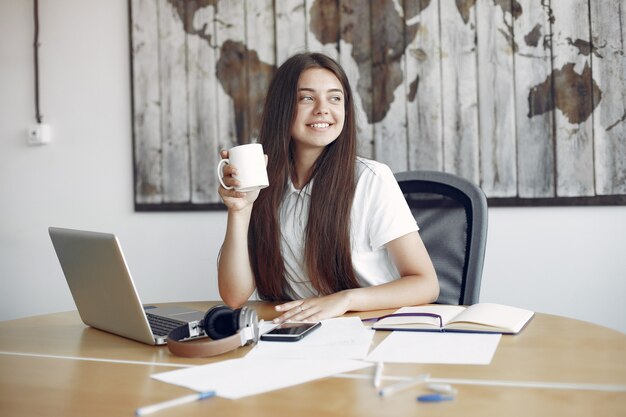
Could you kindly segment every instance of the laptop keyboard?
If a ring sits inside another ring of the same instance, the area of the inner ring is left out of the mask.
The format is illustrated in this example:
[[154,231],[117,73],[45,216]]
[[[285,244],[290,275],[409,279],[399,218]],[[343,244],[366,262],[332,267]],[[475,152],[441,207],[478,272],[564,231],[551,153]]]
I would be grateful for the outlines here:
[[171,330],[181,325],[185,324],[184,322],[161,316],[154,315],[147,312],[147,317],[152,330],[153,334],[160,336],[167,336]]

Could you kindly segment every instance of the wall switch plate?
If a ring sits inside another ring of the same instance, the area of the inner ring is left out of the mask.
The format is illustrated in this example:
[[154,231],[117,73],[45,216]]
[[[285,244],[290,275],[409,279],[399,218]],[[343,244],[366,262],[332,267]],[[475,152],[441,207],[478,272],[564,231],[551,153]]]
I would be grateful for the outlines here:
[[27,127],[27,144],[32,146],[43,145],[47,144],[51,142],[51,132],[50,125],[46,124],[37,124]]

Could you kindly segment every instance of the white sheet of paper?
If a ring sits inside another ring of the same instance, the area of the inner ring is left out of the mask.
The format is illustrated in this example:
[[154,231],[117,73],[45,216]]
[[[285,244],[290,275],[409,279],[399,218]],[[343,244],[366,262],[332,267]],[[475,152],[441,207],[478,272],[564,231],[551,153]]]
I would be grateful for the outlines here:
[[189,388],[199,392],[204,391],[215,390],[217,396],[231,399],[235,399],[266,392],[299,384],[345,372],[349,372],[371,366],[373,364],[360,361],[348,360],[323,359],[251,359],[247,358],[237,359],[156,374],[150,376],[157,380]]
[[452,364],[466,364],[485,365],[490,363],[501,338],[501,334],[448,333],[442,332],[426,332],[394,331],[380,343],[367,358],[368,361],[381,362]]
[[[335,359],[364,359],[368,354],[375,331],[363,325],[361,320],[357,317],[341,317],[321,321],[321,327],[297,342],[260,341],[245,357],[250,358],[281,359],[294,358],[325,359],[331,357]],[[262,333],[270,328],[261,328]]]

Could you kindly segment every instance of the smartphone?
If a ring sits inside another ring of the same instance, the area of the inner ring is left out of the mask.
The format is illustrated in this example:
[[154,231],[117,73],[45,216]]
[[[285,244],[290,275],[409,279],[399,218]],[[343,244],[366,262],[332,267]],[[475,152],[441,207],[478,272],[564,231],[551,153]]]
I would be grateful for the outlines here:
[[270,331],[260,336],[261,340],[268,341],[279,341],[294,342],[301,339],[321,326],[321,322],[311,323],[292,322],[294,323],[283,323]]

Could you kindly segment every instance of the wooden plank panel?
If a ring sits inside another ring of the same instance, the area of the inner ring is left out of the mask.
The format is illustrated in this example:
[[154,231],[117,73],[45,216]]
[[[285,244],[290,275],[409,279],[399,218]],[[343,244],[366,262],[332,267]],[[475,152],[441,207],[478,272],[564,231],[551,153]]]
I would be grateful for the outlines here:
[[159,10],[160,82],[162,111],[161,122],[161,130],[163,139],[162,158],[163,180],[163,202],[168,203],[190,202],[189,143],[187,125],[187,94],[185,34],[183,24],[177,11],[165,0],[158,0]]
[[[551,76],[551,46],[550,10],[542,0],[516,0],[520,5],[522,12],[514,21],[514,41],[518,52],[514,55],[515,75],[515,97],[517,137],[517,163],[518,195],[523,198],[550,197],[555,196],[555,166],[553,125],[554,113],[548,109],[552,99]],[[544,85],[548,81],[547,88],[537,88],[537,86]]]
[[161,141],[160,120],[161,114],[159,90],[158,24],[158,14],[156,2],[150,0],[131,0],[132,23],[131,30],[132,54],[134,152],[135,190],[135,202],[139,204],[157,204],[162,202]]
[[306,19],[305,15],[306,9],[304,0],[281,0],[275,1],[276,47],[276,63],[278,67],[288,58],[292,55],[298,52],[302,52],[306,50]]
[[404,76],[405,60],[405,30],[415,31],[415,27],[406,30],[402,11],[395,7],[394,3],[382,0],[373,0],[371,4],[372,19],[371,24],[372,35],[372,84],[374,135],[374,155],[377,160],[385,163],[395,172],[405,171],[408,167],[407,150],[407,135]]
[[246,44],[248,49],[256,52],[259,60],[270,65],[275,65],[276,60],[274,31],[275,27],[274,0],[245,0],[246,38]]
[[215,171],[219,158],[219,146],[217,126],[217,108],[214,98],[216,93],[217,81],[215,74],[216,58],[216,51],[211,45],[215,37],[215,28],[214,24],[215,10],[213,6],[202,7],[201,0],[184,2],[186,17],[190,26],[187,31],[187,63],[188,79],[187,92],[189,99],[188,117],[190,142],[191,201],[195,204],[203,204],[219,202],[220,198],[217,191],[219,185]]
[[336,60],[338,59],[339,53],[339,9],[338,0],[305,0],[306,16],[306,40],[307,50],[314,52],[321,52]]
[[441,64],[439,26],[439,0],[406,0],[405,5],[405,19],[407,26],[417,25],[417,31],[414,40],[407,39],[405,88],[406,94],[408,140],[408,170],[443,170],[442,148],[443,144],[442,121],[441,74]]
[[552,77],[554,93],[556,140],[557,196],[587,196],[594,195],[594,181],[592,127],[593,96],[597,91],[591,76],[591,67],[589,58],[584,54],[581,44],[589,44],[589,13],[587,0],[571,0],[566,2],[554,0],[551,5],[554,16],[552,44],[553,56],[553,66]]
[[477,97],[476,55],[475,34],[475,11],[473,0],[459,1],[455,3],[457,7],[452,7],[449,3],[440,9],[442,61],[443,134],[444,146],[443,154],[445,171],[459,175],[477,183],[479,182],[479,165]]
[[591,1],[591,23],[592,47],[589,52],[592,64],[592,74],[602,92],[598,105],[594,113],[594,130],[596,181],[596,193],[602,195],[626,194],[626,48],[624,44],[626,37],[624,22],[626,21],[626,9],[623,0]]
[[274,19],[273,0],[246,0],[245,6],[246,10],[246,43],[247,51],[246,68],[249,81],[248,86],[248,102],[247,115],[249,122],[249,141],[257,141],[265,97],[275,69],[276,56],[275,51],[275,40],[273,36],[268,36],[274,34]]
[[513,70],[513,18],[522,12],[511,7],[511,2],[500,2],[496,3],[491,0],[478,0],[476,4],[478,76],[480,155],[481,187],[488,197],[514,197],[517,193],[515,122],[515,96]]
[[355,110],[357,122],[358,147],[357,151],[359,155],[368,158],[373,158],[373,128],[372,121],[373,117],[372,100],[372,73],[371,36],[369,24],[370,20],[370,7],[357,0],[340,0],[340,38],[339,61],[346,73],[355,97]]
[[248,84],[246,75],[241,66],[241,60],[245,45],[245,32],[244,5],[243,0],[233,0],[225,2],[220,2],[216,15],[216,23],[215,38],[219,53],[216,71],[218,81],[216,94],[218,117],[218,133],[220,149],[228,149],[240,143],[244,143],[249,139],[248,122],[246,116]]

